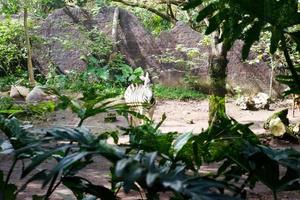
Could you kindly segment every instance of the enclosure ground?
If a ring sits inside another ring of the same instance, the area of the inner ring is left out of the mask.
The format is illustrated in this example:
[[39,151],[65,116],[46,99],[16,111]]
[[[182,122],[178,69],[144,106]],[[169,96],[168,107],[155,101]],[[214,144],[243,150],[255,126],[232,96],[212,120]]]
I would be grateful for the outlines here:
[[[163,112],[168,117],[160,129],[164,132],[172,131],[185,132],[191,131],[195,133],[200,133],[202,129],[207,128],[208,108],[208,103],[207,99],[202,101],[190,101],[186,102],[182,101],[158,101],[154,116],[154,121],[159,122]],[[270,110],[250,111],[240,111],[233,101],[229,100],[227,103],[227,109],[228,115],[232,117],[241,123],[255,123],[250,127],[256,134],[262,134],[266,132],[263,128],[264,121],[274,112],[291,106],[291,102],[281,102],[272,104]],[[103,184],[109,187],[109,172],[110,164],[102,158],[98,158],[98,161],[79,173],[96,184]],[[38,127],[61,126],[66,126],[74,127],[78,122],[78,118],[70,112],[62,111],[57,111],[50,116],[47,120],[34,124]],[[126,120],[122,117],[118,117],[118,121],[114,123],[104,123],[104,115],[98,115],[87,120],[84,125],[90,128],[96,133],[100,133],[107,130],[112,130],[120,126],[126,126],[127,124]],[[249,199],[254,200],[258,199],[265,200],[273,199],[271,193],[265,186],[259,184],[253,191],[249,192]],[[23,200],[30,200],[33,193],[34,194],[43,194],[44,191],[39,188],[40,185],[36,183],[31,183],[24,192],[21,193],[18,199]],[[71,192],[65,188],[60,187],[52,197],[53,200],[66,200],[71,199]],[[279,199],[286,200],[296,200],[300,199],[300,192],[284,192],[279,195]],[[0,169],[7,173],[11,164],[11,157],[0,155],[1,162]],[[300,145],[286,143],[274,142],[270,145],[278,147],[289,147],[291,146],[299,150],[300,149]],[[126,195],[121,193],[120,195],[121,199],[131,200],[141,199],[140,195],[137,193]],[[12,181],[18,185],[22,185],[25,180],[19,181],[20,174],[13,172]],[[289,119],[293,122],[300,121],[300,112],[296,110],[295,117],[291,117],[291,112],[289,112]],[[215,171],[217,166],[210,165],[206,165],[201,168],[203,172],[211,171]],[[126,142],[128,138],[124,137],[121,137],[121,142]],[[19,162],[18,168],[15,172],[20,172],[21,165]],[[49,162],[45,164],[50,167],[55,163]],[[47,166],[43,166],[36,169],[38,170]],[[4,136],[0,134],[0,138]]]

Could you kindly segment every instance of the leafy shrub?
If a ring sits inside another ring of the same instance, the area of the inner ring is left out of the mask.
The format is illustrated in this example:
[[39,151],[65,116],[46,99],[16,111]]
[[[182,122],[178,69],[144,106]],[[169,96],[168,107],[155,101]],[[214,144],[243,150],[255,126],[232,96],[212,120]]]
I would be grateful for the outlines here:
[[48,113],[54,112],[56,108],[56,103],[51,101],[46,102],[42,102],[35,104],[17,104],[9,97],[3,97],[1,98],[0,99],[0,114],[1,114],[8,117],[16,116],[14,117],[24,118],[31,117],[36,119],[41,118],[41,119],[45,117]]
[[[148,123],[140,127],[131,127],[127,129],[125,134],[129,134],[130,140],[128,145],[117,146],[108,144],[106,140],[111,136],[117,143],[117,139],[114,132],[95,135],[83,127],[75,128],[69,128],[61,127],[57,128],[37,129],[32,132],[26,129],[15,119],[6,119],[0,116],[0,129],[7,135],[15,151],[13,169],[16,162],[27,160],[25,167],[21,169],[22,178],[30,178],[16,193],[15,187],[9,183],[10,173],[5,183],[0,181],[0,187],[8,187],[14,189],[9,193],[0,193],[14,198],[21,191],[25,189],[27,184],[33,181],[42,181],[42,185],[48,188],[46,194],[39,198],[49,198],[58,185],[62,184],[71,190],[78,199],[82,200],[87,194],[103,199],[117,199],[118,187],[123,187],[125,192],[141,188],[147,199],[159,199],[159,193],[168,191],[171,197],[179,200],[188,199],[239,199],[235,197],[246,198],[245,186],[253,187],[257,181],[262,182],[272,190],[275,196],[277,192],[287,190],[296,190],[300,188],[299,181],[299,167],[300,153],[292,149],[282,150],[276,150],[260,145],[258,139],[251,131],[248,125],[241,125],[232,119],[224,117],[219,124],[215,124],[201,134],[195,135],[188,133],[183,134],[173,133],[164,134],[158,130],[159,126],[154,126]],[[95,161],[97,156],[102,156],[112,163],[112,189],[100,185],[96,185],[77,173]],[[203,175],[199,173],[200,166],[206,162],[215,162],[222,163],[215,175]],[[90,108],[91,115],[87,113],[87,117],[100,112],[106,112],[108,108],[118,108],[104,103],[101,107]],[[34,170],[49,159],[53,159],[57,162],[51,169],[45,168],[35,173]],[[74,102],[66,101],[72,106],[74,111],[81,116],[82,111]],[[279,168],[284,168],[285,175],[279,174]],[[106,101],[104,96],[102,100],[98,99],[98,103]]]
[[22,25],[18,23],[10,20],[5,20],[0,22],[0,76],[11,74],[13,74],[17,68],[18,69],[24,67],[26,62],[26,55],[25,42]]
[[51,68],[46,78],[46,84],[51,87],[64,90],[79,91],[84,91],[92,85],[95,85],[92,87],[98,87],[102,89],[103,87],[110,88],[122,88],[127,86],[132,83],[136,83],[140,81],[138,77],[144,74],[143,68],[139,67],[135,69],[126,63],[124,58],[121,54],[112,51],[113,47],[112,42],[103,34],[96,29],[94,29],[89,32],[84,32],[90,40],[87,41],[88,50],[89,50],[88,54],[81,57],[86,61],[87,65],[87,69],[83,72],[79,72],[71,71],[65,75],[61,74],[57,74],[55,68]]
[[199,91],[194,90],[192,89],[180,87],[168,87],[160,85],[155,85],[154,87],[154,91],[155,95],[157,98],[166,99],[188,100],[194,100],[205,99],[206,97],[206,95],[205,95]]
[[143,24],[148,31],[157,36],[163,31],[168,30],[172,27],[172,26],[171,22],[168,21],[155,14],[152,13],[144,9],[138,8],[131,8],[131,9],[133,12]]

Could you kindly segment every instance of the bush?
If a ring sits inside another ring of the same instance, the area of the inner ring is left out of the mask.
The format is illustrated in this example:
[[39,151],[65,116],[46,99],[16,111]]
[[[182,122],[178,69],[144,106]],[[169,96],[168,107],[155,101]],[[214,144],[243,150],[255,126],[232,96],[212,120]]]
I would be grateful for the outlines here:
[[180,87],[168,87],[160,85],[155,85],[154,90],[155,95],[156,97],[161,99],[182,100],[201,100],[206,98],[206,95],[201,92],[191,89]]
[[7,75],[14,73],[16,69],[24,67],[26,62],[26,58],[25,39],[24,37],[22,25],[16,22],[14,22],[10,20],[5,20],[0,22],[0,76]]

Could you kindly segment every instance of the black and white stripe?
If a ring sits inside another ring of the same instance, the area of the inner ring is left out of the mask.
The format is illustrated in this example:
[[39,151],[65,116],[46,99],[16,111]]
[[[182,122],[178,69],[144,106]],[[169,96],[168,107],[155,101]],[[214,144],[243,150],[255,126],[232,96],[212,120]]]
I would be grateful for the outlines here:
[[[153,95],[153,91],[152,91],[150,78],[148,73],[147,72],[145,76],[141,76],[140,79],[144,81],[144,84],[132,84],[128,86],[124,94],[125,103],[130,106],[132,110],[151,119],[152,119],[153,114],[155,105],[155,100]],[[129,121],[130,125],[135,126],[140,125],[144,123],[143,121],[132,116],[129,116]]]

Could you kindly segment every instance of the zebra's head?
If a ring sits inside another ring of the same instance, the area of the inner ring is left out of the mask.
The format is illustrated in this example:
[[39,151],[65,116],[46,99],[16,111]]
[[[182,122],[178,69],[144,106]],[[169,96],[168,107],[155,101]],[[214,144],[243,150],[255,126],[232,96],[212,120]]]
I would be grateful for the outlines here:
[[151,81],[149,77],[149,73],[147,71],[144,77],[143,75],[139,77],[141,78],[140,79],[143,81],[144,81],[144,86],[150,86],[151,85]]

